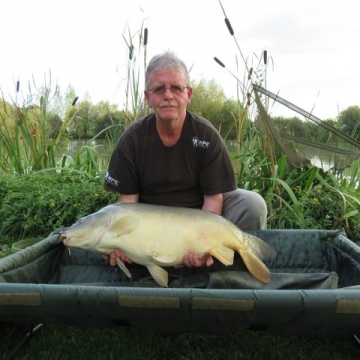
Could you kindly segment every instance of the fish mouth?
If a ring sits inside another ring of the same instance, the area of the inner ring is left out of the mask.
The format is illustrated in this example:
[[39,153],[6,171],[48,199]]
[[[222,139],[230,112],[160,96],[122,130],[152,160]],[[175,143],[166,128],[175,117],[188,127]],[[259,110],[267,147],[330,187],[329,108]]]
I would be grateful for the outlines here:
[[61,236],[60,234],[60,240],[64,243],[66,243],[70,241],[71,239],[71,237],[66,234],[62,234]]

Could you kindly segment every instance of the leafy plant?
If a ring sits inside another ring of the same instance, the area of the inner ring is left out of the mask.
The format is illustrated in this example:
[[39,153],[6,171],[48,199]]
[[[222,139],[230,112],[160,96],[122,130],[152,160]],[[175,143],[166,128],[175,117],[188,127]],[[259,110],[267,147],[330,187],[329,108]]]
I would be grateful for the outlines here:
[[26,237],[46,236],[56,229],[63,226],[69,226],[81,217],[97,211],[102,207],[116,201],[117,196],[102,188],[102,178],[94,178],[80,172],[63,171],[59,174],[52,170],[43,172],[30,174],[22,177],[5,175],[0,176],[0,192],[1,196],[0,209],[0,215],[3,220],[0,225],[0,235],[15,239]]
[[14,173],[20,175],[27,174],[34,171],[56,166],[55,150],[61,139],[66,138],[66,129],[74,118],[69,118],[67,121],[63,122],[55,137],[51,139],[50,134],[52,130],[49,126],[49,120],[52,114],[47,112],[47,107],[49,99],[49,90],[42,96],[40,96],[40,104],[20,107],[14,106],[9,106],[2,112],[0,112],[0,166],[1,170],[7,173]]

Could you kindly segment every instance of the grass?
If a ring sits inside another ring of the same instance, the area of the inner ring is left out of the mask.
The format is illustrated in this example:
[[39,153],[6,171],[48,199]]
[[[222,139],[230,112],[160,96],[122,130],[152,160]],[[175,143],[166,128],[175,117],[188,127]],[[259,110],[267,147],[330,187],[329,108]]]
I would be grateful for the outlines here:
[[[47,359],[57,360],[88,359],[125,359],[129,360],[168,359],[201,360],[218,359],[224,360],[247,359],[255,360],[260,359],[276,360],[287,359],[295,360],[330,359],[335,360],[358,359],[360,354],[360,347],[352,335],[332,336],[279,336],[260,331],[245,331],[237,334],[221,335],[210,335],[183,333],[179,334],[165,334],[153,332],[148,332],[131,328],[93,329],[87,329],[62,325],[46,325],[37,331],[26,345],[19,351],[16,360]],[[0,331],[1,342],[0,349],[4,355],[9,353],[10,345],[14,346],[21,337],[19,326],[15,326],[5,323]]]

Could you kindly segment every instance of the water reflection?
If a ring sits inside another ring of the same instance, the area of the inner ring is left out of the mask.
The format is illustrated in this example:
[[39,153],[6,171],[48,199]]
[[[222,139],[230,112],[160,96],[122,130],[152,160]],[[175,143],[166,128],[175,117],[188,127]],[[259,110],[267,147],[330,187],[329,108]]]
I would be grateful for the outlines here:
[[56,153],[56,157],[59,159],[66,155],[67,156],[74,157],[80,150],[88,148],[95,152],[98,156],[103,157],[108,157],[111,153],[112,149],[110,148],[112,147],[107,140],[103,139],[88,140],[78,139],[71,139],[66,142],[62,143],[57,149]]
[[[341,148],[336,144],[326,144],[334,149],[334,150],[333,151],[317,148],[310,146],[302,145],[298,146],[298,151],[307,158],[311,160],[312,165],[319,167],[326,171],[331,169],[342,170],[350,166],[353,161],[357,159],[360,155],[360,151],[351,144],[341,144]],[[335,149],[339,149],[339,151],[349,152],[347,153],[338,153]]]

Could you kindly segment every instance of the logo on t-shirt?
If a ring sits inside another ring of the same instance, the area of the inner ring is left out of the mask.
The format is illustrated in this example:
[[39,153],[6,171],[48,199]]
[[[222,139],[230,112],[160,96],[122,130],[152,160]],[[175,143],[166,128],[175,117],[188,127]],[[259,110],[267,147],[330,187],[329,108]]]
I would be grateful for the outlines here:
[[108,172],[106,172],[106,174],[105,178],[107,182],[115,186],[118,186],[119,185],[119,181],[114,178],[110,176]]
[[200,147],[205,148],[209,148],[210,144],[211,143],[206,141],[200,140],[196,137],[193,137],[192,140],[194,149],[195,148]]

